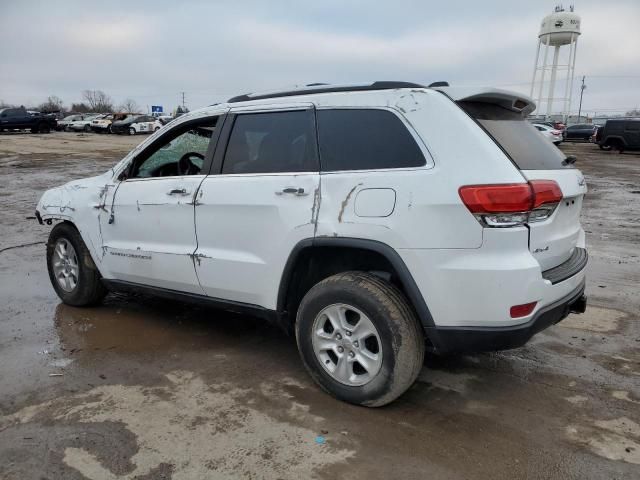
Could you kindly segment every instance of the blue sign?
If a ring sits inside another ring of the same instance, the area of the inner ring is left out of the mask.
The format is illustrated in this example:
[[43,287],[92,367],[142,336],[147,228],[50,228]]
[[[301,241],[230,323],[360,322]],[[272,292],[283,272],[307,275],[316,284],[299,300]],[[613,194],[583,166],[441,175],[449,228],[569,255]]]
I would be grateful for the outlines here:
[[152,105],[151,108],[152,113],[162,113],[163,111],[163,106],[159,105]]

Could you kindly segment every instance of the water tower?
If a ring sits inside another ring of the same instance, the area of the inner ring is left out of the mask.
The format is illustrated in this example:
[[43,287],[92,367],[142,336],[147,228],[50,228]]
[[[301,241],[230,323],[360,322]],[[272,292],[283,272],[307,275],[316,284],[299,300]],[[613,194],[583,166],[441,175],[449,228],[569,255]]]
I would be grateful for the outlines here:
[[[530,96],[534,98],[536,82],[538,82],[536,115],[542,115],[542,103],[546,104],[546,117],[550,117],[555,102],[562,102],[562,117],[565,122],[569,114],[573,89],[574,73],[578,38],[580,34],[580,17],[575,13],[572,5],[568,12],[560,5],[555,7],[554,12],[543,19],[540,29]],[[564,80],[564,95],[556,98],[556,82],[558,70],[567,74]],[[553,47],[553,58],[550,65],[548,64],[550,47]],[[541,47],[544,50],[542,64],[540,64]],[[545,86],[547,72],[550,72],[550,78]],[[561,47],[569,45],[569,49]]]

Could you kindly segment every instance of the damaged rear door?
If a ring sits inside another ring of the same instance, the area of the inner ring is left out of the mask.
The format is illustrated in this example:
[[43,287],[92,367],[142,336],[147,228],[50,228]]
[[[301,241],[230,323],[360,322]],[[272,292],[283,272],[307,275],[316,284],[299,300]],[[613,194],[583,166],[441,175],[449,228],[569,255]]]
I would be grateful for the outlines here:
[[103,261],[107,278],[184,292],[202,294],[193,264],[193,255],[197,246],[194,222],[194,205],[199,187],[209,170],[221,117],[215,116],[191,120],[175,126],[143,150],[134,158],[125,175],[112,189],[113,195],[106,203],[107,211],[101,214],[100,224],[103,242]]
[[281,275],[289,254],[300,240],[313,238],[320,195],[319,169],[313,108],[310,104],[297,103],[288,105],[278,105],[277,110],[263,106],[239,107],[231,110],[226,120],[213,162],[212,174],[203,181],[196,211],[196,226],[198,241],[196,256],[196,270],[203,289],[208,296],[274,309]]

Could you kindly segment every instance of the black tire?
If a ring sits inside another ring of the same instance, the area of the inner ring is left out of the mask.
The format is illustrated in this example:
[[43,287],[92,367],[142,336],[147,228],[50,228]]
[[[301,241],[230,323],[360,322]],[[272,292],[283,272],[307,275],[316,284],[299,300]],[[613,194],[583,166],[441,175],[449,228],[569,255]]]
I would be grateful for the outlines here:
[[128,131],[129,135],[136,135],[136,130],[132,127],[130,127]]
[[[339,399],[350,403],[372,407],[382,406],[393,401],[411,387],[420,372],[424,360],[425,342],[422,329],[412,309],[400,291],[389,283],[374,275],[363,272],[344,272],[330,277],[313,286],[304,297],[298,309],[296,324],[296,337],[299,350],[305,366],[315,381],[328,393]],[[342,303],[355,307],[365,314],[373,324],[378,332],[381,344],[382,364],[376,375],[364,385],[358,386],[347,385],[338,381],[331,376],[321,363],[313,348],[314,322],[317,316],[324,308],[338,303]]]
[[615,151],[621,154],[624,152],[624,146],[623,142],[617,139],[614,139],[607,143],[611,150]]
[[[65,222],[57,224],[52,230],[47,243],[47,265],[50,279],[53,287],[60,299],[66,304],[74,306],[91,306],[99,303],[108,292],[101,282],[101,276],[94,263],[88,250],[77,229],[70,223]],[[65,291],[58,282],[55,276],[53,264],[54,258],[54,250],[59,239],[67,240],[73,247],[77,256],[79,273],[76,286],[72,291]]]
[[599,148],[602,150],[607,151],[611,150],[611,145],[605,145],[599,144]]
[[85,125],[83,128],[84,132],[88,133],[91,132],[91,128],[90,125]]

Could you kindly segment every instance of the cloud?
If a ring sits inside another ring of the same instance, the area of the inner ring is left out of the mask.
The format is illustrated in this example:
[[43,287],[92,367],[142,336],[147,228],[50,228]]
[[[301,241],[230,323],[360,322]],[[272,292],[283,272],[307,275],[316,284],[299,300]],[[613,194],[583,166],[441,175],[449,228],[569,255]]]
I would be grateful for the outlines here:
[[[102,88],[118,101],[130,96],[142,105],[161,103],[170,108],[176,105],[181,91],[185,91],[188,105],[193,108],[224,100],[234,94],[318,81],[344,83],[391,79],[426,83],[443,79],[459,85],[509,85],[528,94],[540,20],[556,3],[552,0],[534,2],[450,0],[436,4],[413,0],[395,0],[392,5],[360,0],[349,2],[331,0],[310,4],[282,0],[265,3],[259,1],[225,2],[184,1],[124,2],[113,0],[100,4],[81,2],[20,2],[0,4],[0,99],[20,103],[38,102],[54,92],[68,103],[79,100],[82,89]],[[583,31],[578,50],[576,73],[591,76],[584,108],[636,106],[640,89],[639,36],[633,24],[640,16],[640,3],[633,1],[602,2],[598,0],[581,0],[576,10],[583,18]],[[23,35],[28,24],[29,42],[15,42]],[[621,80],[620,75],[637,76]]]

